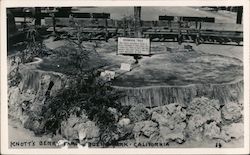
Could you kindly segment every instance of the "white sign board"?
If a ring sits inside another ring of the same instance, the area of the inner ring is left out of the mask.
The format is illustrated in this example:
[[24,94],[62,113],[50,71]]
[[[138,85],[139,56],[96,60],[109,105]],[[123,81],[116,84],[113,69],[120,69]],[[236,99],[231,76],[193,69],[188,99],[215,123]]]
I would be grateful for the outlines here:
[[105,70],[103,73],[102,71],[100,76],[110,81],[110,80],[115,78],[115,72],[113,71]]
[[150,53],[150,39],[148,38],[132,38],[118,37],[118,54],[134,54],[149,55]]
[[126,63],[121,63],[121,67],[120,68],[121,70],[130,71],[131,69],[131,65]]

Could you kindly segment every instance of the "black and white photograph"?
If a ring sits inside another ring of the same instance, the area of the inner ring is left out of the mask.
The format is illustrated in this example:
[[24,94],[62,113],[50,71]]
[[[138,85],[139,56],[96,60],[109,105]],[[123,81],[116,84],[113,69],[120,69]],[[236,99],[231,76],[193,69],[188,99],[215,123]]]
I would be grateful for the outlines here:
[[246,140],[244,127],[246,122],[244,113],[246,102],[244,95],[246,91],[245,66],[244,49],[246,45],[243,28],[245,7],[240,5],[166,6],[162,5],[154,6],[135,5],[131,6],[100,6],[93,6],[62,6],[6,7],[6,62],[6,83],[7,132],[5,144],[8,150],[31,149],[98,149],[102,148],[109,149],[167,149],[188,149],[203,148],[219,150],[230,148],[241,149],[246,147]]

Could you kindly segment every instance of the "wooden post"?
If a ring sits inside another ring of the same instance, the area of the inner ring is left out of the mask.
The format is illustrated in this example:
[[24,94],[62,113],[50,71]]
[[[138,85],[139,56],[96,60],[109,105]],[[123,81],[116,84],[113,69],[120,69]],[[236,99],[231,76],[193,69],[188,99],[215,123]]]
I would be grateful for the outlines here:
[[141,26],[141,7],[134,7],[134,17],[135,25],[134,23],[135,27],[134,26],[135,33],[135,37],[139,37],[138,38],[142,37]]
[[242,22],[243,6],[239,6],[238,8],[237,6],[237,15],[236,24],[241,24]]
[[53,30],[53,34],[55,35],[56,33],[56,24],[55,13],[52,14]]
[[56,17],[55,19],[56,8],[54,8],[51,13],[52,19],[53,28],[53,32],[52,35],[56,35]]
[[126,37],[126,16],[123,20],[123,37]]
[[41,25],[41,7],[35,7],[35,25]]
[[105,39],[106,43],[108,39],[108,22],[106,18],[105,20]]
[[199,45],[200,43],[200,35],[201,25],[201,21],[199,22],[198,33],[197,32],[196,37],[195,41],[196,45]]
[[7,9],[7,35],[13,34],[17,32],[16,23],[15,22],[15,18],[10,9]]
[[178,44],[181,45],[182,43],[182,39],[181,26],[181,17],[178,17],[178,36],[177,41],[178,39]]

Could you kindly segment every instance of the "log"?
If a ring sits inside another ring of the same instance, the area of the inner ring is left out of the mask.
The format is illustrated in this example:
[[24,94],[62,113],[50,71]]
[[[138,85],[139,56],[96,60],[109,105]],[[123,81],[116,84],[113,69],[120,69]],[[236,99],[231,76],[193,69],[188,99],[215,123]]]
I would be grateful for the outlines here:
[[176,102],[178,103],[182,103],[186,105],[194,98],[204,96],[208,97],[212,99],[218,99],[221,105],[225,104],[230,101],[234,101],[236,100],[240,101],[243,97],[243,91],[244,87],[243,80],[232,83],[222,84],[197,84],[185,86],[159,86],[139,87],[135,88],[129,87],[125,87],[113,86],[118,90],[124,91],[125,97],[121,99],[122,105],[133,105],[141,103],[147,107],[151,107],[160,106]]

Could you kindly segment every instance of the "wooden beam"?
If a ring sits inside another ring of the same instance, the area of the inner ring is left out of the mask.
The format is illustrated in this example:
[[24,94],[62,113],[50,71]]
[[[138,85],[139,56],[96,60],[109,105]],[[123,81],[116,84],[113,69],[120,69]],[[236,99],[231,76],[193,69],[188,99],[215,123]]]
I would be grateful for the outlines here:
[[239,6],[238,8],[237,6],[237,15],[236,24],[241,24],[242,22],[243,6]]
[[135,27],[135,37],[142,37],[141,26],[141,7],[134,7],[134,13]]

